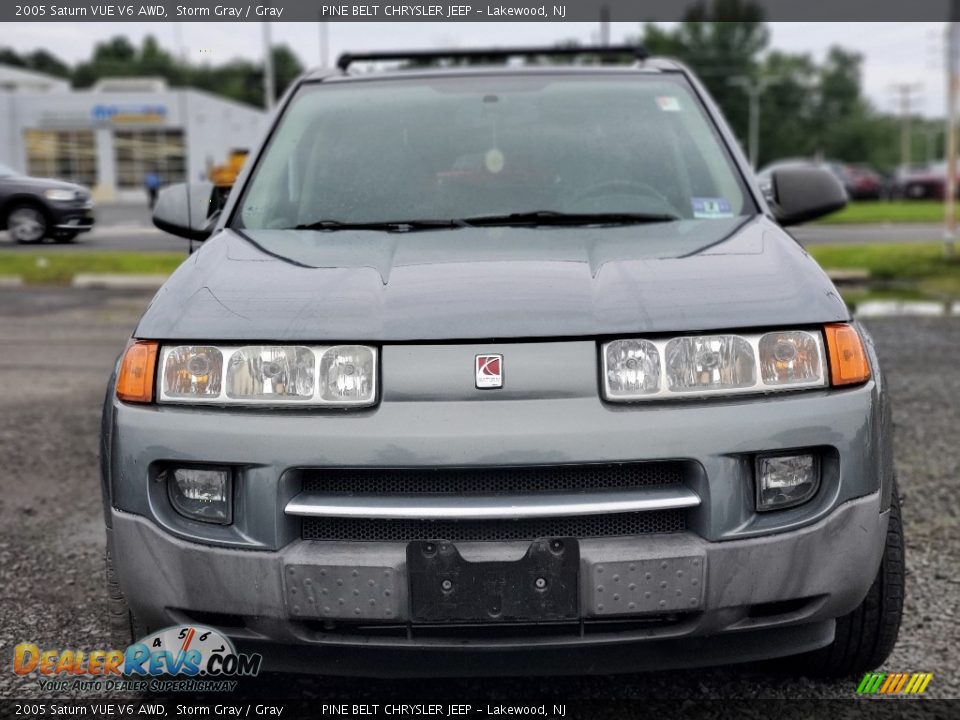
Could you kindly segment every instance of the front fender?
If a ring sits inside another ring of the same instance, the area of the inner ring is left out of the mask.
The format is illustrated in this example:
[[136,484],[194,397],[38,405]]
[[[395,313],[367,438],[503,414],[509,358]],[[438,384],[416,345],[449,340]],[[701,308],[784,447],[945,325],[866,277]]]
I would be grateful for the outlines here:
[[880,500],[881,512],[888,510],[890,506],[895,474],[893,459],[893,434],[892,407],[885,377],[881,367],[873,338],[863,324],[855,320],[853,324],[863,339],[875,385],[875,404],[873,422],[873,437],[877,450],[875,454],[877,471],[880,479]]
[[107,385],[101,415],[100,454],[101,493],[103,506],[105,523],[108,528],[112,527],[112,481],[111,477],[114,416],[112,399],[113,399],[117,376],[122,358],[122,353],[116,359],[114,368]]

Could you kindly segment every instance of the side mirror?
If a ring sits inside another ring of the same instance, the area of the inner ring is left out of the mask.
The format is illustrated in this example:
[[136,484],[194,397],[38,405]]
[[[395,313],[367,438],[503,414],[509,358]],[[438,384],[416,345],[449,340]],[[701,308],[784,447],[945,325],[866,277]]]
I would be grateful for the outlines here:
[[842,209],[847,204],[848,198],[845,190],[840,181],[830,172],[824,168],[811,166],[797,166],[773,170],[768,176],[760,178],[761,186],[770,204],[775,217],[780,224],[786,226],[800,224]]
[[216,223],[220,210],[220,198],[213,183],[207,182],[174,184],[160,191],[153,213],[153,222],[156,227],[166,232],[189,239],[203,241],[209,237]]

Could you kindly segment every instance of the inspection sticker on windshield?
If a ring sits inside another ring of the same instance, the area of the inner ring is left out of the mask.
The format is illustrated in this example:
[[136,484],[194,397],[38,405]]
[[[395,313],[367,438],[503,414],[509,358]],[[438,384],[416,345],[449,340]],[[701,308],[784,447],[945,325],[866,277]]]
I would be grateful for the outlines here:
[[658,96],[656,99],[658,105],[661,110],[667,112],[679,112],[681,108],[678,97],[673,96]]
[[728,218],[733,217],[732,205],[729,200],[722,198],[692,198],[691,200],[694,217],[700,219]]

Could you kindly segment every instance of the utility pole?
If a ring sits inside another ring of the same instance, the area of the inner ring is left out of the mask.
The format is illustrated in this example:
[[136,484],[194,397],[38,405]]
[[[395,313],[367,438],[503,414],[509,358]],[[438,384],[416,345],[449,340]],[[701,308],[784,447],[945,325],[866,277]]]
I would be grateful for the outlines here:
[[755,78],[744,75],[740,75],[727,79],[730,85],[742,88],[748,97],[749,105],[748,138],[748,155],[751,166],[755,171],[758,165],[759,155],[760,100],[763,92],[771,85],[779,80],[774,77],[767,77]]
[[[329,22],[321,20],[319,23],[319,43],[320,67],[326,69],[329,65]],[[320,17],[323,17],[322,12]]]
[[947,117],[946,137],[947,165],[947,182],[945,204],[944,253],[947,258],[953,258],[955,254],[955,243],[957,224],[956,196],[957,192],[957,103],[960,86],[960,21],[960,0],[951,0],[951,21],[947,27]]
[[901,83],[893,86],[894,91],[899,94],[899,105],[901,116],[901,152],[901,164],[905,169],[910,167],[911,161],[912,130],[911,125],[914,93],[922,89],[922,84],[916,83]]
[[603,5],[600,9],[600,45],[605,47],[610,45],[610,11],[609,6]]
[[183,30],[181,22],[175,22],[173,29],[174,39],[178,56],[181,63],[185,65],[187,64],[188,60],[187,54],[183,40]]
[[275,103],[275,89],[274,72],[272,51],[271,28],[269,22],[262,22],[264,50],[264,81],[265,107],[267,111],[271,111]]

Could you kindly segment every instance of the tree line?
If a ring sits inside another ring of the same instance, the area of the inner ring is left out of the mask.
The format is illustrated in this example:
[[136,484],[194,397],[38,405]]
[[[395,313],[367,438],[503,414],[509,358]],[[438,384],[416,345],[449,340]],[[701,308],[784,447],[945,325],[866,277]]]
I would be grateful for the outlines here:
[[[745,81],[761,83],[759,135],[759,166],[786,157],[817,157],[848,162],[864,162],[887,172],[900,164],[900,118],[875,107],[862,94],[863,56],[841,47],[832,47],[821,61],[808,54],[788,53],[770,48],[770,29],[762,19],[762,11],[745,0],[717,0],[689,11],[686,20],[668,29],[648,23],[635,41],[644,43],[651,53],[676,57],[690,66],[708,88],[745,146],[750,127]],[[172,86],[199,88],[255,106],[264,106],[263,64],[241,58],[218,64],[187,63],[163,49],[154,37],[148,35],[138,47],[120,35],[96,45],[90,58],[71,66],[44,49],[22,54],[0,47],[0,62],[69,79],[74,88],[87,88],[103,77],[161,76]],[[911,135],[911,157],[914,162],[944,157],[943,123],[914,117]],[[272,48],[276,93],[280,95],[303,70],[301,61],[287,45]],[[576,40],[561,44],[576,47]]]
[[[100,79],[108,77],[162,77],[173,87],[191,87],[207,91],[257,107],[264,106],[264,76],[262,63],[239,58],[218,64],[185,63],[163,48],[153,36],[146,36],[138,48],[124,36],[116,36],[106,41],[97,43],[89,59],[71,66],[45,49],[19,55],[10,48],[0,48],[0,63],[45,73],[69,80],[75,89],[90,88]],[[279,97],[304,68],[296,54],[286,45],[276,45],[272,49],[276,93]]]
[[[676,57],[691,67],[714,97],[739,138],[746,145],[749,123],[747,95],[740,79],[761,84],[759,135],[759,166],[785,157],[813,157],[866,163],[887,172],[901,164],[900,137],[902,119],[875,107],[863,94],[863,55],[834,45],[819,62],[809,54],[788,53],[770,48],[770,33],[758,8],[740,0],[717,0],[710,12],[702,7],[689,13],[687,20],[667,30],[652,24],[646,25],[641,40],[652,54]],[[911,160],[916,163],[945,156],[943,122],[914,117],[911,124]],[[737,21],[717,22],[714,17],[737,17]]]

